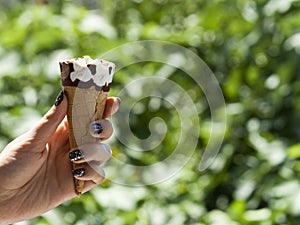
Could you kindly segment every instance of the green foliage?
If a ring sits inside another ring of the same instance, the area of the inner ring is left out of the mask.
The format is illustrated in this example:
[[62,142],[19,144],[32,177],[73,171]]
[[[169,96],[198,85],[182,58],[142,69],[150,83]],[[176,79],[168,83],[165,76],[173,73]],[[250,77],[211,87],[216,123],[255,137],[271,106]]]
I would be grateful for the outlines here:
[[[226,0],[158,0],[152,1],[134,0],[70,1],[66,0],[46,1],[0,1],[0,150],[15,137],[29,128],[52,104],[60,88],[58,61],[72,57],[87,55],[95,57],[121,44],[133,41],[150,39],[175,42],[193,51],[205,61],[215,74],[222,88],[227,108],[227,126],[226,135],[219,154],[212,165],[203,174],[197,170],[201,157],[200,151],[207,141],[207,132],[210,128],[210,112],[204,94],[196,91],[196,85],[192,80],[182,78],[183,71],[173,71],[168,78],[176,82],[187,90],[200,109],[201,130],[198,148],[192,158],[179,174],[163,183],[141,187],[126,187],[108,180],[97,188],[77,199],[67,202],[48,213],[22,224],[78,224],[98,225],[123,224],[218,225],[262,225],[281,224],[298,225],[300,221],[299,193],[300,155],[300,131],[299,127],[300,93],[299,67],[300,55],[299,33],[300,21],[300,2],[296,0]],[[156,115],[164,119],[170,131],[153,153],[133,154],[117,140],[110,141],[115,157],[135,165],[148,165],[161,160],[170,154],[180,132],[178,115],[170,106],[162,104],[160,108],[151,108],[151,99],[144,99],[132,109],[131,128],[137,137],[145,138],[149,135],[148,122]],[[162,66],[157,63],[142,63],[124,68],[116,74],[111,94],[118,94],[122,87],[135,78],[154,75]],[[90,20],[98,20],[98,25],[88,26]]]

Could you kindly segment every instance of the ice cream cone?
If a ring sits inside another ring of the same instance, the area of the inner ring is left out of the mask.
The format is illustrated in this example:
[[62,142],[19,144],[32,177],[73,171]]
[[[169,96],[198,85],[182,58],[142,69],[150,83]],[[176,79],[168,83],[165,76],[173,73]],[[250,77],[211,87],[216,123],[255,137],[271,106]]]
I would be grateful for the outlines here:
[[[89,133],[89,128],[90,124],[94,121],[102,118],[103,113],[108,92],[101,91],[97,91],[93,86],[87,89],[82,89],[75,87],[70,86],[66,86],[62,88],[68,100],[68,110],[67,114],[69,126],[69,136],[70,148],[72,149],[85,143],[91,143],[97,141]],[[75,187],[77,194],[81,194],[84,185],[84,181],[75,179]],[[76,163],[72,163],[72,169],[74,170],[81,167],[81,164]]]
[[[99,83],[90,82],[90,80],[86,81],[80,81],[80,76],[82,72],[79,67],[78,76],[76,82],[72,82],[70,79],[70,75],[74,72],[74,65],[77,59],[72,60],[60,63],[62,79],[63,89],[68,101],[68,109],[67,114],[69,126],[69,141],[71,149],[76,148],[81,145],[87,143],[91,143],[100,141],[90,135],[89,128],[92,122],[96,120],[102,119],[106,101],[112,77],[109,83],[105,82],[101,87]],[[82,192],[84,187],[84,181],[74,178],[75,191],[79,196]],[[72,170],[78,169],[82,166],[81,164],[72,162]],[[102,74],[105,76],[111,75],[111,68],[109,74]],[[89,65],[93,65],[87,63],[85,68],[88,68]],[[90,58],[84,60],[91,62]]]

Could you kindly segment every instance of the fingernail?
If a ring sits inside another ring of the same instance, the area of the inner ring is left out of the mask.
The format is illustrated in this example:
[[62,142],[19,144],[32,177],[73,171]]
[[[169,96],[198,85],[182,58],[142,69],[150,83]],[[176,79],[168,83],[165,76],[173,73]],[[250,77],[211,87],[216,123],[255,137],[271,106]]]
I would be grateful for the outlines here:
[[103,126],[99,123],[95,123],[93,124],[92,125],[92,129],[94,134],[97,135],[102,133],[103,131]]
[[85,169],[83,168],[78,168],[80,169],[72,170],[73,177],[74,175],[75,179],[77,177],[81,177],[85,175]]
[[69,155],[69,159],[72,163],[72,161],[76,161],[81,159],[84,158],[84,154],[80,149],[76,149],[76,150],[70,152]]
[[64,92],[61,90],[58,95],[56,99],[54,104],[55,106],[59,106],[63,100],[64,96]]
[[122,101],[118,96],[117,99],[117,100],[119,104],[120,105]]

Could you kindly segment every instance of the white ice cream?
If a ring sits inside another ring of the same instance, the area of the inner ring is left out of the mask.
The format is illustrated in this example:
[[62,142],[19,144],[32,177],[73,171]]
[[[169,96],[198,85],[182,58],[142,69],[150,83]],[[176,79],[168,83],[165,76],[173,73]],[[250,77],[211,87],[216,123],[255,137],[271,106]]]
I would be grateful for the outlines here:
[[[70,78],[73,82],[77,79],[81,81],[86,82],[92,79],[94,83],[99,86],[103,86],[112,82],[114,72],[115,68],[115,64],[111,62],[101,59],[97,59],[93,60],[88,56],[83,56],[85,57],[68,60],[68,62],[72,62],[73,63],[74,71],[70,73]],[[88,66],[95,67],[95,68],[88,69],[90,68]]]

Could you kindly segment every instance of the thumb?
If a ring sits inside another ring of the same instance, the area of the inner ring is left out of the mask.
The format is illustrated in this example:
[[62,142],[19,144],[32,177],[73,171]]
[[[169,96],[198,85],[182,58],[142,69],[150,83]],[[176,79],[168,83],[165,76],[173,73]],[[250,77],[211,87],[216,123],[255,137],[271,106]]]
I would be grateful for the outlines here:
[[37,142],[46,143],[48,140],[56,130],[58,126],[64,118],[67,113],[67,100],[64,96],[64,94],[62,90],[58,95],[56,99],[55,103],[50,109],[42,118],[38,123],[32,130],[33,134],[33,136]]

